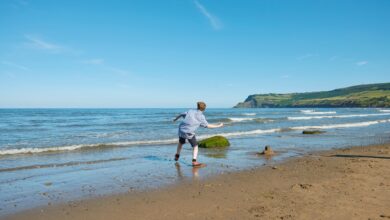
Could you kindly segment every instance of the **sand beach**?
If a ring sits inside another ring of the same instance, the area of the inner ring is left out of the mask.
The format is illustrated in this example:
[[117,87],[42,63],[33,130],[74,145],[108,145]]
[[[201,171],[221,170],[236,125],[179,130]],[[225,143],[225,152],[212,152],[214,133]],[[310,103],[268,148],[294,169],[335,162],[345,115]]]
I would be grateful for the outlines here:
[[[390,144],[347,148],[306,154],[302,157],[293,158],[275,165],[266,165],[262,167],[236,172],[227,173],[201,180],[195,178],[170,186],[143,192],[131,192],[66,203],[52,206],[45,206],[5,217],[5,219],[151,219],[390,219]],[[194,169],[195,175],[198,170]]]

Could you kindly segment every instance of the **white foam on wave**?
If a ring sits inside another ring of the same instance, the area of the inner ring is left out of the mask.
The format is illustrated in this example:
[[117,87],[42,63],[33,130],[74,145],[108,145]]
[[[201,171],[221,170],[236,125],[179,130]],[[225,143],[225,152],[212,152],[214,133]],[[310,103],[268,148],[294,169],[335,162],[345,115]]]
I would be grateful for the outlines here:
[[390,113],[381,113],[377,114],[363,114],[345,115],[333,115],[327,116],[329,115],[323,116],[305,116],[291,117],[287,117],[289,121],[290,120],[306,120],[315,119],[332,118],[343,118],[360,117],[366,117],[377,116],[381,116],[390,115]]
[[242,115],[247,116],[255,116],[257,114],[255,113],[242,113]]
[[390,109],[380,109],[379,112],[390,112]]
[[230,121],[235,122],[239,122],[248,121],[255,120],[255,118],[228,118]]
[[338,112],[334,111],[317,111],[310,109],[306,110],[300,110],[301,113],[311,115],[318,115],[331,114],[335,114]]
[[255,135],[259,134],[272,133],[281,131],[281,129],[277,128],[275,129],[270,129],[264,130],[260,129],[248,131],[241,131],[235,132],[223,133],[210,135],[204,136],[199,136],[201,139],[213,136],[218,135],[226,137],[230,137],[245,136]]
[[332,124],[315,126],[303,126],[291,127],[291,129],[296,130],[315,129],[326,129],[341,128],[360,127],[364,127],[376,124],[390,122],[390,119],[386,119],[384,120],[369,121],[363,122],[352,123],[336,124]]
[[[174,144],[179,140],[176,138],[172,138],[174,139],[156,140],[129,141],[121,142],[109,143],[89,144],[85,144],[65,146],[54,147],[36,148],[30,148],[10,149],[0,150],[0,155],[28,154],[40,153],[51,152],[71,151],[89,148],[104,147],[121,146],[142,145],[165,144]],[[223,133],[197,136],[198,139],[202,139],[217,135],[228,137],[232,137],[253,135],[271,133],[280,131],[280,129],[272,129],[264,130],[259,129],[255,130],[247,131],[231,132]]]
[[320,112],[315,111],[311,112],[307,112],[303,114],[314,115],[320,115],[331,114],[335,114],[338,112],[334,111],[328,111]]
[[[157,140],[150,140],[130,141],[110,143],[89,144],[85,144],[65,146],[54,147],[38,148],[31,148],[9,149],[0,150],[0,155],[28,154],[40,153],[49,152],[55,152],[72,151],[87,148],[101,147],[120,146],[143,145],[166,144],[173,144],[177,142],[177,138],[171,138],[173,139]],[[336,124],[304,126],[291,127],[287,129],[295,130],[316,129],[348,128],[351,127],[363,127],[381,123],[385,123],[390,122],[390,119],[381,120],[371,121],[352,123]],[[256,135],[270,133],[280,132],[284,129],[278,128],[268,129],[265,130],[259,129],[247,131],[242,131],[222,133],[196,136],[200,139],[202,139],[217,135],[228,137],[236,137]]]
[[310,113],[315,111],[313,110],[309,110],[311,109],[307,110],[300,110],[300,112],[305,113]]
[[26,148],[12,149],[8,149],[0,150],[0,155],[24,154],[35,153],[53,152],[66,151],[72,151],[87,148],[92,148],[108,146],[119,146],[140,145],[162,144],[169,144],[176,143],[178,139],[174,138],[176,139],[156,140],[151,140],[131,141],[119,142],[109,143],[87,144],[72,145],[66,146],[51,147],[37,148]]

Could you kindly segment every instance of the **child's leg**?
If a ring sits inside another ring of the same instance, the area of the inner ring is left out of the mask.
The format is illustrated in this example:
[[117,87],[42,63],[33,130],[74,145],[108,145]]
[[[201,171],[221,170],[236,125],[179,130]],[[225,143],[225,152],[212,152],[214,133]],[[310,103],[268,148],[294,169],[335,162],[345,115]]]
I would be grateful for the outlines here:
[[179,141],[177,148],[177,153],[176,154],[180,155],[181,149],[182,151],[182,145],[184,145],[180,142]]
[[198,145],[197,145],[193,147],[193,160],[195,160],[196,161],[198,153]]
[[197,161],[198,151],[198,144],[195,136],[194,136],[190,139],[189,140],[189,141],[193,148],[193,165],[194,163],[197,164],[196,159]]

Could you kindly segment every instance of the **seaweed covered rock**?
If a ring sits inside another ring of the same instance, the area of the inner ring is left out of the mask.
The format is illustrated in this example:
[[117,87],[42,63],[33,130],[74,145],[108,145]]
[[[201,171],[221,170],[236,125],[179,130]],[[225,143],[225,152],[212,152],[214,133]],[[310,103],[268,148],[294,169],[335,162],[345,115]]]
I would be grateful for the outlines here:
[[230,143],[225,137],[221,136],[214,136],[203,140],[198,143],[198,146],[201,148],[211,148],[226,147],[230,146]]
[[304,134],[320,134],[325,133],[325,131],[317,130],[305,130],[301,133]]

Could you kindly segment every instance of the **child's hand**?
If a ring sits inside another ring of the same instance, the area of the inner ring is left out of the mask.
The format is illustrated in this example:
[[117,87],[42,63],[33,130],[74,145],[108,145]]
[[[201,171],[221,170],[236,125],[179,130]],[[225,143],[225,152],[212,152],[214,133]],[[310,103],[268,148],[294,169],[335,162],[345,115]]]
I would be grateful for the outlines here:
[[225,124],[221,123],[220,122],[219,127],[223,127],[224,125]]

